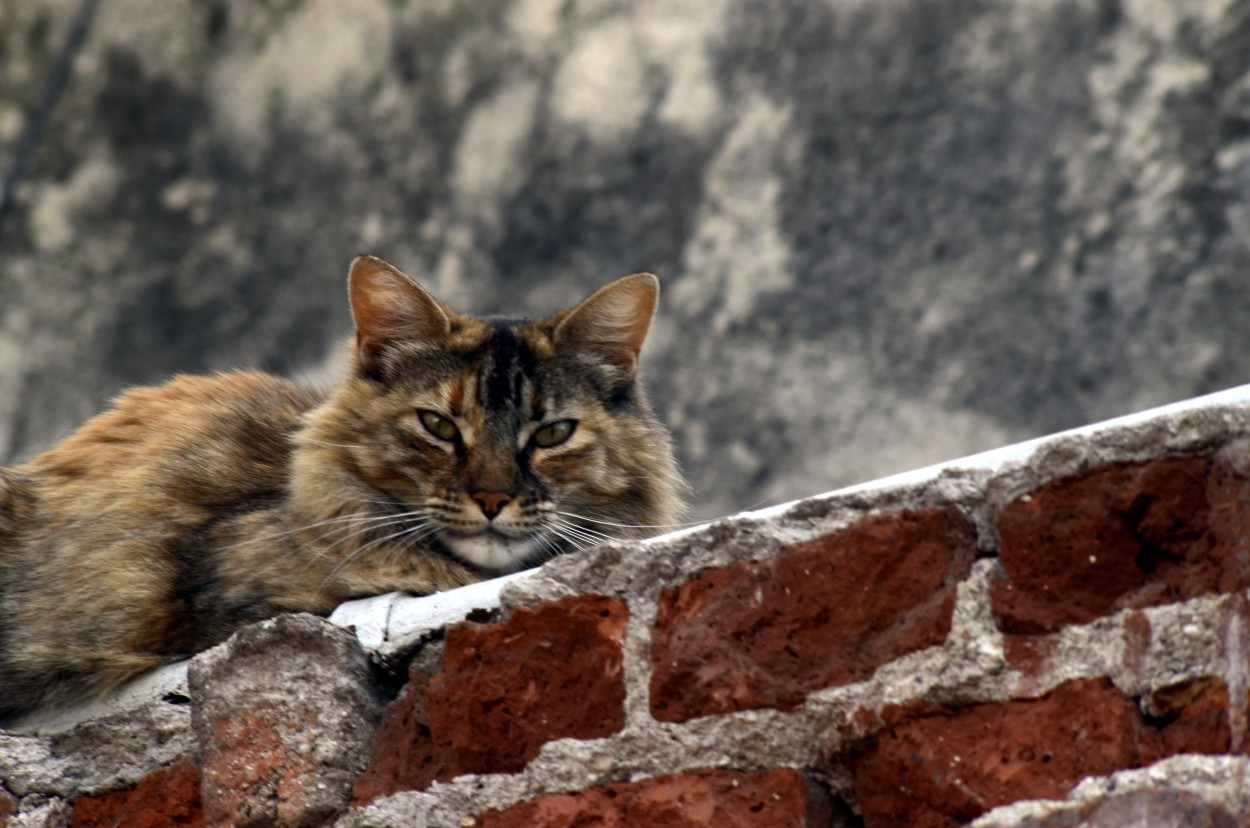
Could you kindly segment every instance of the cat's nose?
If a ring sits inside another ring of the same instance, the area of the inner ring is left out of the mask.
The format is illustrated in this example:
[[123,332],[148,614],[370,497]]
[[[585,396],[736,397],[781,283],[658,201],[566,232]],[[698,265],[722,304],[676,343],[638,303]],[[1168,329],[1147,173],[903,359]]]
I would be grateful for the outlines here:
[[477,503],[488,520],[493,520],[512,499],[510,494],[503,492],[476,491],[470,493],[470,497]]

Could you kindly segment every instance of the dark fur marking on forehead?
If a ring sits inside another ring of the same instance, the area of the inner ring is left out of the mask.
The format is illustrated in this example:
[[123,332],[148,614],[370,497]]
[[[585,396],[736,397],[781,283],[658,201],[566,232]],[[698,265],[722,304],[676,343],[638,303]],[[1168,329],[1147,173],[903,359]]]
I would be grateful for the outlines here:
[[516,334],[514,329],[515,321],[501,319],[491,321],[492,335],[486,347],[490,366],[483,378],[483,397],[488,408],[501,411],[506,408],[519,409],[524,406],[523,392],[524,380],[535,376],[537,365],[536,359],[530,349]]
[[384,352],[382,375],[366,377],[385,384],[403,383],[407,387],[429,388],[462,372],[466,365],[465,357],[443,349],[399,343],[391,346]]

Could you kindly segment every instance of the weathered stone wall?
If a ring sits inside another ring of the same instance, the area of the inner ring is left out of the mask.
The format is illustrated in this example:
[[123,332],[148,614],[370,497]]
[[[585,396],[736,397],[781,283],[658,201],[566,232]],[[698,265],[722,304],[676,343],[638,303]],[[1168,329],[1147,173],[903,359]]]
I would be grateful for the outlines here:
[[41,134],[39,104],[82,3],[75,0],[0,3],[0,168],[28,136],[39,136],[26,173],[4,185],[10,208],[0,218],[0,463],[27,456],[88,416],[125,384],[240,364],[315,374],[347,331],[342,282],[351,255],[372,251],[407,269],[452,303],[476,312],[545,312],[616,276],[641,268],[660,274],[666,294],[646,363],[661,411],[674,428],[704,516],[733,513],[770,496],[790,499],[1244,382],[1250,327],[1250,11],[1239,0],[482,0],[478,1],[101,0]]
[[455,826],[959,826],[1018,828],[1243,825],[1250,816],[1250,511],[1250,385],[1227,393],[639,543],[610,545],[552,561],[540,570],[427,598],[384,596],[343,605],[330,620],[290,615],[256,625],[191,661],[184,681],[176,670],[93,708],[30,719],[0,742],[0,824],[11,826],[225,825]]

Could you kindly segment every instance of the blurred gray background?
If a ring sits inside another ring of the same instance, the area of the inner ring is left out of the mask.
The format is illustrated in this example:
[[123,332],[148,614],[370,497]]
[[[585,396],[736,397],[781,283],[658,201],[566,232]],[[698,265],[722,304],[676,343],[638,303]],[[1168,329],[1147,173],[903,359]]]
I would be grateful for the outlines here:
[[125,385],[244,365],[325,382],[339,362],[350,325],[343,282],[351,256],[366,251],[393,261],[458,309],[482,313],[554,311],[620,274],[649,269],[664,281],[661,313],[644,358],[655,404],[674,429],[704,517],[817,492],[1248,381],[1250,344],[1250,3],[1241,0],[485,0],[0,0],[0,462],[18,462],[64,435]]

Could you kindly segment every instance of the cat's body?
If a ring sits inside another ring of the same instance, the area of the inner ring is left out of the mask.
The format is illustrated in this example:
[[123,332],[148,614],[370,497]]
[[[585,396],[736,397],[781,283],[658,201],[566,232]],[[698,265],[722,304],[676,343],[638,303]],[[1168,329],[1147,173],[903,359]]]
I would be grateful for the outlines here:
[[679,515],[683,488],[667,435],[651,414],[636,380],[636,360],[655,305],[655,279],[640,275],[616,281],[575,308],[539,322],[480,320],[455,314],[385,263],[365,257],[354,263],[349,285],[358,335],[350,377],[324,398],[270,375],[242,372],[176,379],[163,386],[131,390],[65,441],[16,469],[0,469],[0,718],[106,689],[152,667],[205,650],[244,624],[287,611],[328,612],[344,600],[395,590],[426,594],[514,570],[603,537],[646,537]]

